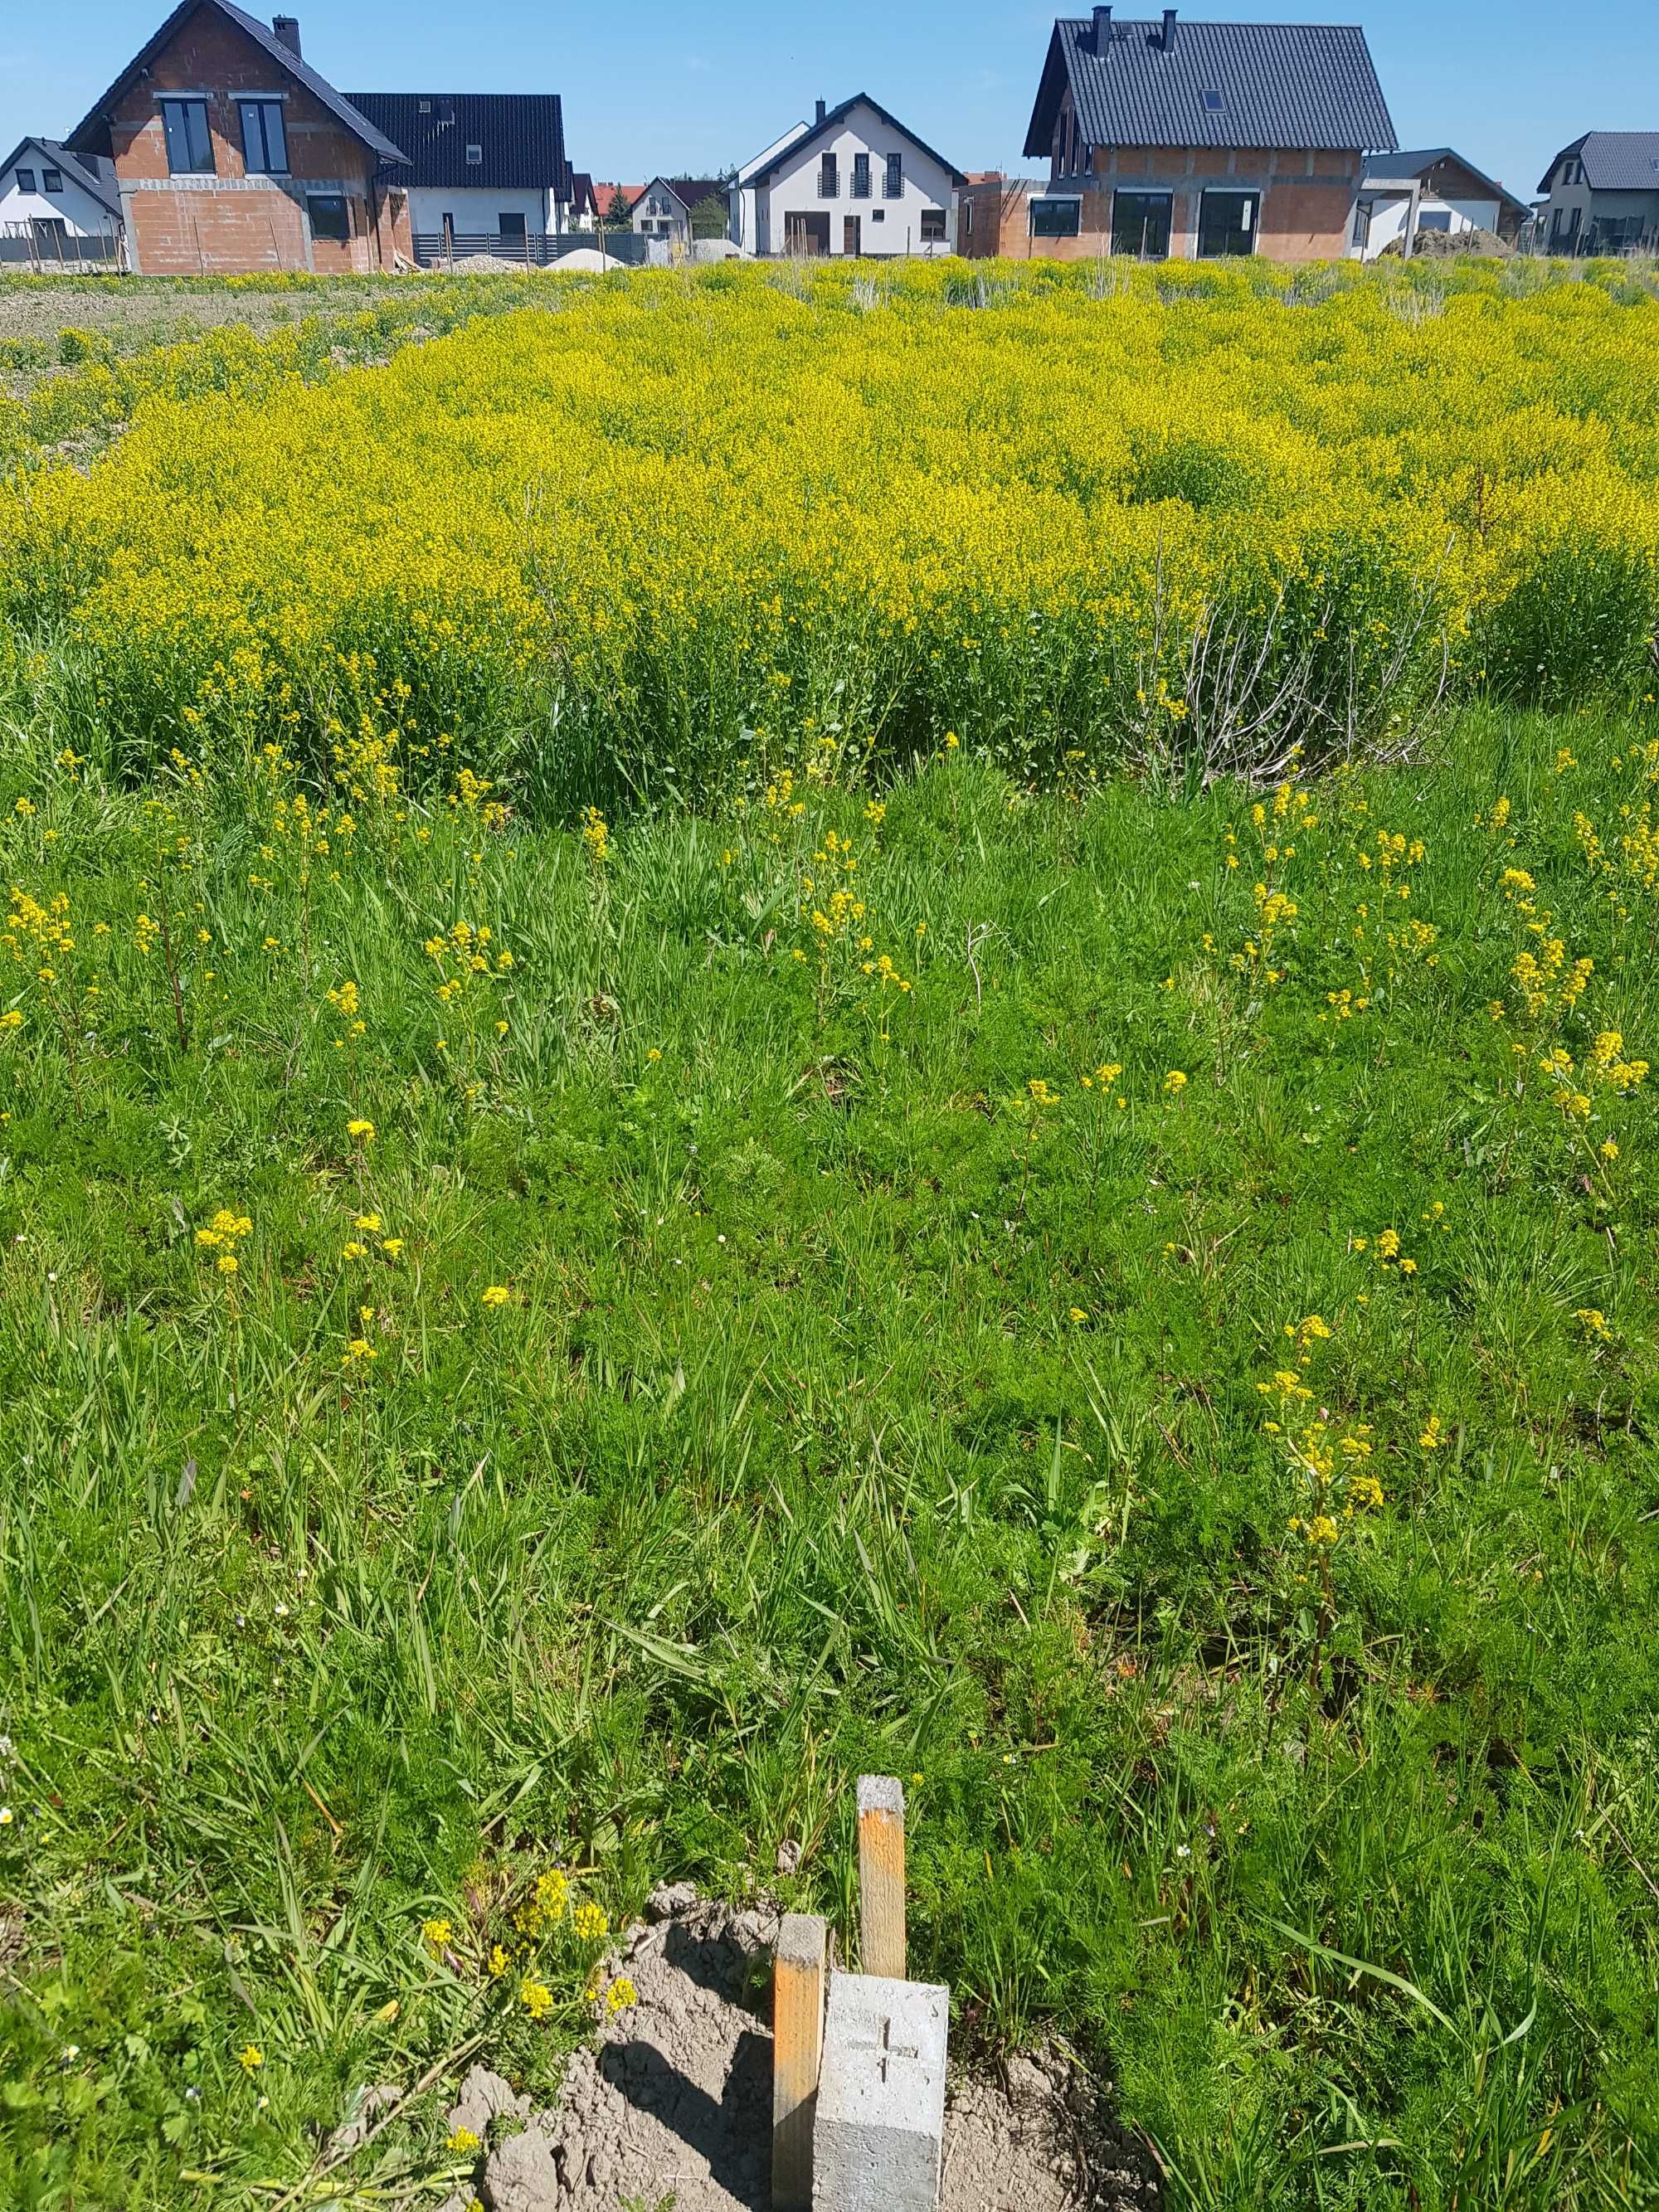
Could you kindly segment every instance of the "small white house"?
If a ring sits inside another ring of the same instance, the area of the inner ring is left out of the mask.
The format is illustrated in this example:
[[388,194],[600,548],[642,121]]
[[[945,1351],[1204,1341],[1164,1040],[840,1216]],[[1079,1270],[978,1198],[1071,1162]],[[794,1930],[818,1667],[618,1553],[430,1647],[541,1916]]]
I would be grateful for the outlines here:
[[631,206],[631,226],[635,233],[672,247],[688,248],[692,240],[692,213],[709,200],[726,201],[727,186],[718,178],[656,177],[642,188]]
[[1427,234],[1453,235],[1480,229],[1512,241],[1530,214],[1529,205],[1448,148],[1374,155],[1364,168],[1356,206],[1353,247],[1367,261]]
[[796,125],[742,169],[729,191],[730,239],[744,254],[870,257],[949,254],[956,250],[956,193],[966,178],[866,94],[860,94],[831,109],[817,100],[813,124]]
[[82,259],[88,246],[112,249],[123,229],[112,161],[72,155],[58,142],[32,137],[22,141],[0,169],[0,262],[64,258],[73,266],[77,258],[77,240]]

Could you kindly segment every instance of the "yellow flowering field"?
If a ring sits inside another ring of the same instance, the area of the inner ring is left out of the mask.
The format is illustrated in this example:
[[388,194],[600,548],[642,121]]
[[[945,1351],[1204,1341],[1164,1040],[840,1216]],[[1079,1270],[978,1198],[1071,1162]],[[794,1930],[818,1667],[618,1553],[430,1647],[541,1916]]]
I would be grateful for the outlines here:
[[0,2202],[44,2212],[484,2201],[492,2140],[442,2118],[475,2055],[544,2100],[574,2044],[636,2001],[615,1936],[664,1877],[830,1913],[854,1960],[852,1778],[906,1778],[914,1971],[952,1985],[954,2045],[988,2059],[1058,2034],[1097,2082],[1158,2206],[1525,2212],[1659,2203],[1659,1644],[1658,1291],[1659,734],[1653,711],[1656,301],[1627,270],[1510,270],[781,272],[455,288],[447,308],[366,289],[365,326],[226,334],[63,364],[0,437]]
[[[346,732],[515,763],[551,799],[734,789],[820,748],[902,759],[951,729],[1021,768],[1172,758],[1214,769],[1271,762],[1298,738],[1310,760],[1407,734],[1444,694],[1550,702],[1650,698],[1659,611],[1659,299],[1612,282],[1332,272],[1136,271],[1105,299],[1090,272],[1037,268],[986,280],[930,268],[899,279],[750,271],[552,285],[546,309],[481,318],[447,338],[307,382],[307,343],[212,344],[135,402],[125,435],[91,470],[25,470],[0,501],[0,604],[23,637],[24,679],[79,686],[127,759],[154,762],[174,744],[280,743],[314,763]],[[68,659],[30,660],[33,635],[60,641]]]

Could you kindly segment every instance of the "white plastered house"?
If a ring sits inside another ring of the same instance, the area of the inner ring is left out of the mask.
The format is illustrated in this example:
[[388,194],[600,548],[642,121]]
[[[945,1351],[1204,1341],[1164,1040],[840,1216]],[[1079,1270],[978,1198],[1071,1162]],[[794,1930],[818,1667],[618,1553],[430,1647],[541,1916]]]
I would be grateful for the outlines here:
[[[56,257],[61,242],[81,240],[111,246],[122,232],[122,217],[112,161],[72,155],[58,142],[32,137],[21,143],[0,170],[0,242],[15,252],[0,250],[0,261],[21,258],[31,254],[49,260]],[[73,264],[76,256],[73,244],[65,258]]]
[[1530,215],[1528,204],[1448,147],[1371,156],[1363,174],[1355,210],[1354,251],[1364,259],[1372,259],[1391,248],[1400,250],[1409,232],[1414,245],[1419,235],[1436,233],[1451,236],[1481,229],[1512,242]]
[[955,251],[956,194],[965,177],[866,94],[859,94],[830,110],[819,100],[812,124],[799,124],[742,168],[729,191],[732,240],[744,254],[870,257],[948,254]]

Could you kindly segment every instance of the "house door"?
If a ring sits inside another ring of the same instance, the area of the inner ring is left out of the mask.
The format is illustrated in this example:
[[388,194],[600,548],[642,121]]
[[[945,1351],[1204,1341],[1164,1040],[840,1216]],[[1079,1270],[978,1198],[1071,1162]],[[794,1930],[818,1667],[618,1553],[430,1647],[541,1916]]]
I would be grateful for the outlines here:
[[787,253],[799,256],[828,255],[830,252],[830,215],[826,212],[821,213],[787,210],[785,214],[785,249]]
[[850,215],[843,217],[843,255],[857,258],[861,252],[861,217]]
[[1226,191],[1206,191],[1202,195],[1198,235],[1197,252],[1200,258],[1249,255],[1255,252],[1258,198],[1256,193]]

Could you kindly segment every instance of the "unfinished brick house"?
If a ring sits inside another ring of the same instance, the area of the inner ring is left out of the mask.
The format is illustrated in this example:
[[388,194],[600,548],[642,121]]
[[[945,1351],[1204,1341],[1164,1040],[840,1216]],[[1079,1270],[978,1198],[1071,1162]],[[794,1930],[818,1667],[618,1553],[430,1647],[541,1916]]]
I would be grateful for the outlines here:
[[269,26],[225,0],[183,0],[64,143],[76,155],[112,158],[131,268],[141,274],[252,273],[269,270],[368,272],[411,258],[405,179],[410,165],[399,148],[301,58],[298,21],[280,15]]
[[959,249],[967,254],[1077,258],[1109,252],[1154,258],[1250,254],[1299,262],[1348,253],[1366,155],[1393,150],[1398,143],[1362,29],[1354,26],[1181,21],[1172,8],[1158,21],[1115,21],[1111,6],[1097,6],[1090,17],[1055,21],[1024,150],[1049,164],[1046,184],[994,179],[961,191],[958,222]]

